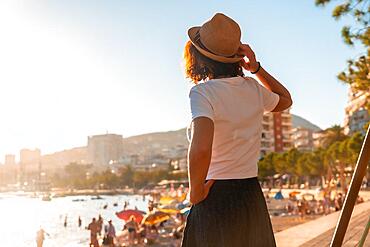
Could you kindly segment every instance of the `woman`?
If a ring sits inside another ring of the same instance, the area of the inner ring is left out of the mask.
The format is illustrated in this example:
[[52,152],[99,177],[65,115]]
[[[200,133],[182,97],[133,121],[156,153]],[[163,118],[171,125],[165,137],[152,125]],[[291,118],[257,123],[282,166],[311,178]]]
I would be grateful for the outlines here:
[[112,220],[109,220],[108,223],[109,223],[106,227],[106,231],[107,245],[112,247],[116,245],[114,245],[114,240],[116,237],[116,233],[114,225],[112,224]]
[[[189,93],[192,117],[191,140],[188,156],[189,174],[190,200],[193,205],[188,217],[182,242],[182,247],[265,246],[276,246],[269,216],[263,194],[257,179],[257,163],[259,159],[263,112],[280,112],[290,107],[292,102],[289,92],[257,62],[254,52],[249,46],[240,42],[241,32],[237,23],[223,14],[216,14],[213,18],[199,27],[190,28],[188,32],[190,40],[186,45],[184,55],[186,66],[186,76],[196,84]],[[263,86],[251,77],[244,77],[243,69],[256,75]]]

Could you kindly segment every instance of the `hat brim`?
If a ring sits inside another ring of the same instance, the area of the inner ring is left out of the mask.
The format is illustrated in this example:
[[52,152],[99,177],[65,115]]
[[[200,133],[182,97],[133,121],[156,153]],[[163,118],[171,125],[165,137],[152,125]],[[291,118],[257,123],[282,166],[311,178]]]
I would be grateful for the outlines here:
[[197,44],[195,40],[195,36],[196,36],[201,27],[200,27],[196,26],[198,27],[193,27],[188,30],[188,35],[192,43],[199,52],[205,56],[213,60],[224,63],[236,63],[242,60],[244,58],[243,57],[236,55],[233,57],[226,57],[217,55],[210,52],[202,48],[198,45]]

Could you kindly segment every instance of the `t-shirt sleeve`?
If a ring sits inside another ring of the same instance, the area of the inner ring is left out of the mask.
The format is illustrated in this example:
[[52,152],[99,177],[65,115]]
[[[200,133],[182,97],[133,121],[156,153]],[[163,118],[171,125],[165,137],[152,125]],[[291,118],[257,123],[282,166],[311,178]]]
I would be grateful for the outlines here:
[[201,93],[197,91],[193,90],[191,90],[189,96],[190,100],[190,104],[192,120],[193,120],[198,117],[205,117],[209,118],[214,121],[214,111],[212,106],[207,98]]
[[259,84],[260,89],[262,97],[262,101],[264,112],[271,112],[277,105],[280,99],[279,95],[269,90],[263,86]]

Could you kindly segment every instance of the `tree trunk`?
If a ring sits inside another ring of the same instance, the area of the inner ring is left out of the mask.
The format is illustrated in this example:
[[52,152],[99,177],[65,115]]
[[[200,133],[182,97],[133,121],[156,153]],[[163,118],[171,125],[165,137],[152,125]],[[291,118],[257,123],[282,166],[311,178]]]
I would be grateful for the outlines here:
[[344,193],[347,191],[347,186],[345,176],[345,169],[344,171],[345,166],[343,162],[341,162],[339,163],[340,169],[340,178],[341,188]]
[[305,187],[306,189],[310,189],[310,179],[309,175],[306,175],[305,178],[306,178],[305,181]]

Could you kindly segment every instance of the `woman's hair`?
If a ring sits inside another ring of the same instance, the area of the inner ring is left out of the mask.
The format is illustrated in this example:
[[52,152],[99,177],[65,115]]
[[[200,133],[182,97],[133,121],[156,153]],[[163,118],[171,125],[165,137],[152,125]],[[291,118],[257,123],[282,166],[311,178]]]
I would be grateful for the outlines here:
[[242,69],[239,62],[235,63],[224,63],[213,60],[201,54],[189,40],[185,46],[184,53],[185,69],[186,77],[189,78],[196,84],[201,80],[214,79],[218,77],[227,77],[244,76]]

